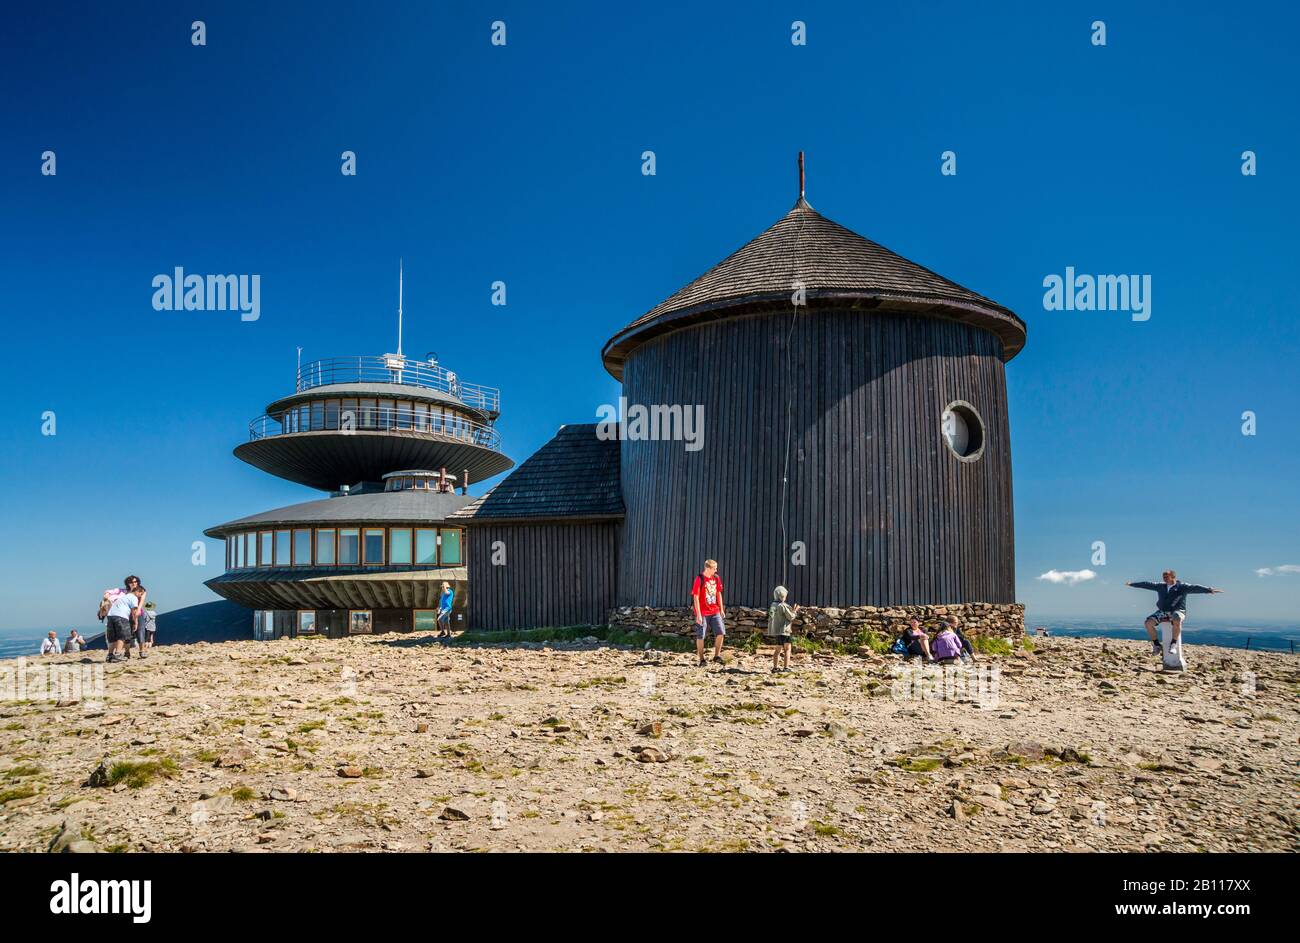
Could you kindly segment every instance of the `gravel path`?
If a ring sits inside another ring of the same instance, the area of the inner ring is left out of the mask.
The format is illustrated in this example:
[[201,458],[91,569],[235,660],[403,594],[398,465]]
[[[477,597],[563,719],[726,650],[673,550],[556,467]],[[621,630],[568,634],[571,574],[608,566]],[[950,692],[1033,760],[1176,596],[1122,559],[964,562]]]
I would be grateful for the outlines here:
[[[690,656],[612,648],[593,640],[555,647],[448,647],[418,635],[159,647],[146,662],[106,666],[103,703],[0,702],[0,850],[394,850],[1031,850],[1294,851],[1297,845],[1296,770],[1300,665],[1293,656],[1190,646],[1188,674],[1165,675],[1145,643],[1047,638],[1031,653],[983,658],[963,677],[926,668],[898,678],[899,659],[888,656],[801,657],[790,674],[772,675],[765,655],[737,655],[725,666],[695,667]],[[63,665],[97,664],[103,657],[56,656]]]

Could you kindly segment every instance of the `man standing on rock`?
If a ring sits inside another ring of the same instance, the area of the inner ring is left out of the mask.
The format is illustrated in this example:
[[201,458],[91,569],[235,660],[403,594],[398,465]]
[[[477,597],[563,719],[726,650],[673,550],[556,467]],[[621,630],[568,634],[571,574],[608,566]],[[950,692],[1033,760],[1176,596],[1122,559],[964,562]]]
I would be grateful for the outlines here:
[[714,639],[714,663],[722,663],[721,653],[725,637],[725,609],[723,599],[723,584],[717,573],[718,564],[714,559],[705,560],[701,574],[696,577],[692,589],[692,597],[695,621],[694,633],[699,666],[706,665],[704,649],[706,635],[711,628]]
[[[1153,646],[1153,654],[1163,654],[1167,665],[1173,658],[1176,667],[1181,665],[1181,630],[1186,617],[1186,597],[1190,594],[1218,594],[1223,590],[1178,581],[1174,569],[1163,571],[1161,583],[1145,581],[1126,583],[1129,587],[1157,591],[1157,610],[1145,619],[1145,628]],[[1165,650],[1156,635],[1157,627],[1162,623],[1169,623],[1171,627],[1169,650]]]

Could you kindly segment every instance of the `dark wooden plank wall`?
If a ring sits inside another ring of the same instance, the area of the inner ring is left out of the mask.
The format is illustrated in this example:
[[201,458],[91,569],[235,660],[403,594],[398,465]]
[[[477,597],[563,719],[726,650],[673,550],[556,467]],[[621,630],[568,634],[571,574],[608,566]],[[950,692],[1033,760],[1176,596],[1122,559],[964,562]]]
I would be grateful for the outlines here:
[[[732,604],[766,607],[795,539],[807,544],[807,566],[789,566],[785,579],[793,602],[835,606],[1015,601],[1010,449],[1004,371],[998,340],[987,331],[947,320],[870,312],[813,310],[792,320],[789,313],[724,319],[654,339],[628,357],[623,388],[630,404],[705,404],[705,445],[700,452],[686,452],[681,442],[627,441],[622,446],[621,478],[625,505],[618,605],[686,605],[691,580],[705,557],[716,557]],[[941,413],[950,402],[961,399],[973,404],[984,421],[984,455],[973,463],[958,462],[941,439]],[[793,386],[786,538],[781,535],[781,479],[787,427],[787,379]],[[792,369],[784,369],[788,336]]]
[[[467,526],[469,578],[474,593],[467,617],[472,630],[498,630],[603,624],[615,602],[617,582],[618,523],[612,522],[574,524],[553,523]],[[506,564],[500,567],[492,564],[492,544],[498,540],[505,544]]]

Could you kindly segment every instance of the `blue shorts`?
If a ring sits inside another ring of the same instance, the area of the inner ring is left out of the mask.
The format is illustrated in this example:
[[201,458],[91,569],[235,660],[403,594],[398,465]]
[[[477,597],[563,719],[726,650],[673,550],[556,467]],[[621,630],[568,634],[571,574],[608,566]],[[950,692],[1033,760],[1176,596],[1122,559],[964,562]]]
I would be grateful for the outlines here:
[[703,640],[710,629],[715,636],[722,637],[726,635],[725,627],[723,619],[720,614],[703,616],[703,624],[696,623],[694,627],[694,638],[698,640]]
[[1158,610],[1150,615],[1147,619],[1156,621],[1157,623],[1172,622],[1175,616],[1181,622],[1186,620],[1186,610],[1177,610],[1173,612],[1166,612]]

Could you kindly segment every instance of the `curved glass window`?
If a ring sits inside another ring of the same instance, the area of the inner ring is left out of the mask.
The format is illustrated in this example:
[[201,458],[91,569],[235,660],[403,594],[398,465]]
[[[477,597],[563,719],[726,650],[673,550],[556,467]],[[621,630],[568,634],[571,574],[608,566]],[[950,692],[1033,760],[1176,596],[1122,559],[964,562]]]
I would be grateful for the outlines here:
[[367,565],[383,565],[385,561],[384,553],[385,533],[384,528],[368,528],[364,530],[363,553],[363,562]]
[[412,530],[408,528],[393,528],[390,532],[389,563],[397,565],[409,565],[412,561]]
[[460,531],[456,529],[442,529],[441,534],[441,565],[459,565],[461,561],[461,548]]
[[344,528],[339,530],[338,545],[338,565],[357,565],[360,561],[359,528]]
[[298,566],[307,566],[312,564],[312,533],[310,529],[295,529],[293,533],[293,565]]
[[336,560],[335,529],[319,529],[316,533],[316,564],[320,566],[331,566],[335,564]]

